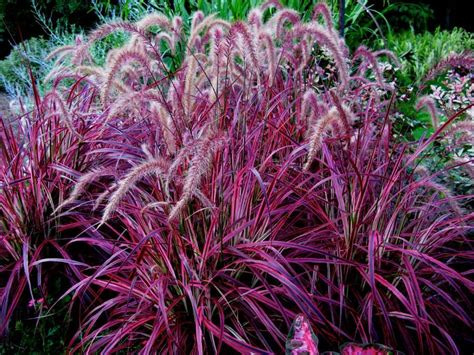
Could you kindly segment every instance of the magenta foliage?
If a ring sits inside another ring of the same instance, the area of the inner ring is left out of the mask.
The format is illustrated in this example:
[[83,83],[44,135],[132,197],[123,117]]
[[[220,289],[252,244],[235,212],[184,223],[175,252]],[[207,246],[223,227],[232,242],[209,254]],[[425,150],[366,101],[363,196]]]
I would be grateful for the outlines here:
[[[8,319],[15,305],[8,300],[20,273],[22,285],[12,297],[19,298],[31,279],[28,275],[40,264],[61,260],[70,268],[72,302],[79,301],[83,312],[76,335],[69,344],[71,352],[109,352],[140,349],[142,353],[219,353],[231,349],[243,353],[270,353],[283,351],[288,330],[296,314],[303,314],[312,324],[324,348],[333,349],[343,341],[378,342],[409,352],[457,353],[460,333],[472,326],[470,295],[474,287],[468,262],[473,257],[467,235],[474,216],[457,208],[466,197],[449,197],[426,176],[420,179],[414,170],[433,141],[457,117],[453,117],[430,138],[413,147],[397,144],[393,139],[389,117],[391,106],[380,76],[377,83],[350,75],[357,72],[343,42],[329,25],[293,23],[277,26],[271,19],[256,26],[229,24],[211,17],[196,19],[182,67],[170,76],[151,35],[137,25],[122,23],[104,26],[71,53],[73,60],[86,64],[88,45],[117,28],[133,32],[130,44],[109,55],[105,68],[84,65],[68,68],[72,73],[89,76],[66,90],[58,80],[55,90],[64,96],[63,106],[55,107],[56,98],[31,117],[22,141],[8,132],[2,147],[2,234],[2,274],[16,273],[2,290],[2,315]],[[300,52],[303,46],[322,46],[332,55],[339,71],[337,82],[319,84],[312,60]],[[52,243],[46,231],[67,236],[68,243],[54,243],[61,257],[45,257],[30,239],[30,228],[38,228],[45,243]],[[376,70],[376,57],[363,47],[358,53]],[[94,252],[95,258],[73,253],[85,245]],[[325,16],[327,9],[320,7],[318,12]],[[275,3],[263,4],[261,11]],[[359,93],[367,93],[365,102]]]
[[[82,275],[78,267],[79,263],[72,260],[60,230],[63,219],[53,219],[51,214],[58,204],[66,195],[71,185],[71,180],[62,179],[64,171],[75,174],[88,168],[89,160],[85,154],[92,146],[89,141],[93,137],[96,126],[92,121],[79,116],[89,102],[80,91],[74,103],[67,102],[56,93],[49,94],[30,111],[9,122],[1,117],[0,124],[0,292],[0,335],[4,335],[9,325],[9,321],[16,310],[37,298],[45,299],[49,292],[49,282],[54,280],[53,273],[65,273],[71,281],[80,279]],[[66,109],[69,117],[63,117]]]

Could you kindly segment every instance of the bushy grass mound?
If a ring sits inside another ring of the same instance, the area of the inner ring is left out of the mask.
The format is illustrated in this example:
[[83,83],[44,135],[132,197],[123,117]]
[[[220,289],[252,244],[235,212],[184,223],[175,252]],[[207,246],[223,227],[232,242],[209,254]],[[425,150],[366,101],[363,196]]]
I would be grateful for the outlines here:
[[[246,20],[232,23],[196,12],[192,19],[190,36],[182,35],[183,19],[154,13],[135,23],[120,21],[105,24],[83,38],[50,54],[55,66],[47,77],[53,89],[43,96],[36,92],[34,109],[1,129],[0,261],[0,332],[6,333],[13,316],[20,315],[31,300],[39,317],[53,314],[56,305],[47,300],[55,277],[63,279],[63,295],[55,300],[61,304],[67,298],[75,329],[68,346],[70,352],[217,353],[229,350],[264,354],[282,351],[294,316],[302,312],[317,331],[321,350],[332,350],[345,341],[377,342],[411,353],[456,353],[469,342],[472,325],[472,249],[469,237],[474,215],[465,211],[462,203],[470,196],[454,196],[421,166],[433,144],[464,111],[456,112],[431,135],[412,144],[397,144],[392,133],[393,86],[386,82],[378,64],[381,58],[398,63],[389,51],[371,51],[362,45],[352,54],[335,29],[327,6],[318,4],[309,21],[301,21],[300,14],[271,0],[250,12]],[[130,34],[125,46],[110,51],[103,65],[96,64],[91,53],[94,43],[119,30]]]

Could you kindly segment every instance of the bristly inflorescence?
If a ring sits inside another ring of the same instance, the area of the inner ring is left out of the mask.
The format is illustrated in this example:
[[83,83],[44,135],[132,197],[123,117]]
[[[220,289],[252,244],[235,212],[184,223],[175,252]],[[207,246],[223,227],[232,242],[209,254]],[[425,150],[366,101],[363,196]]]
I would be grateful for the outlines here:
[[[114,121],[117,128],[150,119],[158,123],[155,134],[162,147],[158,151],[161,155],[144,162],[133,169],[119,182],[104,211],[102,222],[106,221],[117,207],[121,198],[142,175],[142,171],[158,171],[157,162],[167,161],[176,170],[175,158],[182,163],[183,151],[190,163],[188,172],[179,169],[184,186],[182,195],[175,203],[168,218],[174,219],[193,196],[203,200],[203,195],[196,192],[200,181],[208,166],[209,155],[222,145],[222,138],[214,137],[223,128],[218,123],[221,110],[225,105],[225,94],[230,90],[243,92],[243,100],[257,100],[275,85],[290,77],[306,83],[307,91],[303,95],[299,126],[304,130],[300,137],[306,137],[308,153],[304,169],[308,170],[327,134],[349,137],[352,133],[353,115],[350,111],[350,95],[345,95],[354,86],[360,86],[360,81],[369,67],[377,80],[364,79],[367,87],[376,86],[383,90],[390,90],[378,68],[377,57],[382,54],[392,56],[388,53],[373,53],[361,46],[351,59],[348,47],[333,26],[330,12],[325,2],[316,5],[311,21],[303,22],[296,11],[284,8],[276,1],[269,1],[250,12],[246,21],[232,23],[198,12],[193,15],[189,37],[184,36],[181,17],[170,19],[159,13],[148,15],[136,23],[119,21],[106,24],[93,31],[86,39],[79,38],[75,46],[68,46],[54,51],[50,57],[56,57],[62,69],[53,71],[47,78],[58,84],[57,78],[65,74],[86,77],[99,91],[100,99],[91,103],[97,112],[103,112],[103,133]],[[306,69],[315,63],[311,54],[316,47],[327,53],[337,68],[337,81],[333,81],[330,95],[319,93],[308,80],[313,78]],[[130,33],[128,42],[121,47],[110,51],[103,66],[95,64],[90,53],[91,45],[117,30]],[[167,55],[176,55],[178,48],[184,48],[184,56],[181,65],[171,79],[169,61],[164,60]],[[208,137],[202,141],[191,139],[198,146],[191,149],[185,145],[184,135]],[[161,163],[159,173],[168,174]],[[359,70],[351,69],[357,63]],[[68,128],[70,118],[66,117]],[[217,142],[208,141],[213,137]],[[270,8],[273,12],[267,17]],[[167,49],[163,52],[163,43]]]

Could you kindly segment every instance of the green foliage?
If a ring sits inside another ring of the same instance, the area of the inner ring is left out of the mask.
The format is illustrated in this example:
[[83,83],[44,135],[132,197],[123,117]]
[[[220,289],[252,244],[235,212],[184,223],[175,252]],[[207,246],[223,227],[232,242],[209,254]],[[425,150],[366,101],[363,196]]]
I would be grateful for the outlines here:
[[45,63],[44,58],[54,47],[52,43],[41,37],[39,38],[33,38],[25,41],[21,44],[14,47],[8,56],[2,61],[0,61],[0,89],[7,92],[12,96],[20,96],[24,97],[30,94],[31,80],[28,68],[31,68],[32,74],[37,80],[41,92],[44,92],[41,80],[51,68],[51,64]]
[[35,288],[34,293],[36,298],[34,303],[30,301],[29,306],[19,311],[11,327],[7,338],[0,342],[0,355],[21,354],[41,355],[42,354],[65,354],[67,338],[67,330],[71,320],[67,305],[71,298],[67,296],[54,306],[50,313],[49,309],[54,302],[64,291],[64,285],[61,285],[63,279],[58,277],[53,284],[49,295],[44,299],[40,297],[41,292]]
[[[474,34],[459,28],[456,28],[450,31],[443,31],[438,28],[433,33],[425,32],[421,34],[417,33],[412,29],[401,33],[391,33],[387,38],[389,45],[389,49],[393,51],[400,59],[402,66],[399,77],[401,85],[411,85],[419,82],[427,72],[431,68],[440,60],[452,52],[459,53],[467,49],[474,49]],[[382,46],[384,43],[378,42]]]
[[428,26],[428,22],[433,16],[433,11],[428,4],[418,3],[395,2],[384,8],[383,13],[389,15],[391,27],[400,30],[409,28],[418,31],[423,32],[427,30]]

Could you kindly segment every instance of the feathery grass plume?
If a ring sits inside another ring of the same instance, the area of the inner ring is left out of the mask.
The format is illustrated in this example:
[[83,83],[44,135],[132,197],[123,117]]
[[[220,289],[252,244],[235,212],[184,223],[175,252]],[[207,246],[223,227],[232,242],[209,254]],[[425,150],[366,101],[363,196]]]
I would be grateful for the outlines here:
[[61,113],[61,118],[70,132],[80,140],[82,140],[83,137],[78,133],[73,124],[72,118],[69,111],[66,106],[63,100],[60,96],[56,91],[51,91],[43,98],[42,107],[52,103],[57,105]]
[[267,0],[260,6],[260,10],[263,12],[268,9],[274,8],[278,10],[282,9],[283,7],[279,0]]
[[351,124],[354,120],[354,116],[349,108],[343,104],[338,96],[333,89],[332,91],[331,89],[330,94],[333,100],[333,102],[339,114],[339,117],[347,135],[351,135],[352,131]]
[[155,174],[159,176],[163,176],[169,167],[169,162],[159,157],[152,160],[147,161],[135,167],[128,172],[128,174],[117,183],[117,188],[110,197],[108,202],[103,212],[100,225],[104,224],[110,217],[113,212],[117,209],[119,203],[124,196],[139,180],[148,175]]
[[196,75],[200,69],[198,70],[199,63],[197,58],[195,55],[191,55],[185,60],[187,61],[186,66],[186,71],[184,89],[183,107],[184,109],[184,117],[187,117],[187,121],[189,122],[192,112],[192,104],[194,100],[194,90]]
[[58,56],[57,60],[56,58],[55,66],[60,64],[65,55],[70,55],[76,49],[76,45],[65,45],[57,48],[50,52],[44,59],[45,61],[49,61],[53,59],[54,57]]
[[171,34],[173,41],[173,49],[174,51],[177,45],[177,43],[181,40],[183,29],[183,21],[181,17],[180,16],[177,16],[173,17],[172,22]]
[[343,122],[343,120],[337,107],[332,107],[328,112],[318,120],[316,122],[312,128],[311,126],[311,133],[309,136],[309,144],[307,158],[306,162],[304,165],[303,170],[307,171],[311,166],[317,153],[320,149],[323,141],[324,136],[328,131],[337,129],[338,125]]
[[[304,76],[296,72],[305,60],[305,46],[314,45],[313,34],[300,30],[304,24],[285,22],[279,39],[269,20],[258,29],[247,21],[257,57],[261,88],[243,78],[252,61],[243,54],[246,45],[242,35],[222,25],[203,25],[197,19],[192,31],[197,33],[193,46],[171,75],[162,75],[154,31],[135,37],[106,60],[107,74],[123,49],[143,51],[149,58],[153,81],[140,63],[125,64],[115,76],[108,109],[100,106],[97,89],[81,84],[69,88],[67,106],[76,129],[87,132],[87,140],[70,139],[58,116],[46,121],[60,109],[48,106],[38,121],[34,115],[20,137],[6,137],[0,124],[0,176],[9,176],[7,181],[0,180],[0,234],[18,234],[19,246],[33,257],[37,250],[22,242],[44,229],[49,234],[50,205],[58,206],[54,199],[74,190],[70,180],[49,171],[79,171],[103,161],[106,168],[118,167],[123,171],[95,201],[98,212],[77,208],[54,220],[63,235],[80,232],[81,237],[57,243],[65,253],[88,259],[89,266],[71,280],[71,293],[89,310],[70,344],[69,352],[107,353],[141,348],[143,353],[218,353],[229,351],[244,353],[283,353],[286,332],[295,316],[303,311],[327,347],[346,341],[382,341],[390,345],[399,344],[409,353],[456,353],[457,342],[472,325],[470,292],[474,287],[469,275],[470,244],[467,236],[472,216],[454,214],[446,193],[419,184],[408,165],[421,160],[425,147],[442,133],[436,133],[413,150],[394,142],[390,122],[385,115],[392,110],[377,82],[365,78],[366,85],[352,85],[354,70],[342,40],[321,21],[326,37],[346,61],[350,84],[342,95],[340,73],[328,83],[312,79],[326,71],[317,67],[306,66]],[[16,288],[25,268],[20,260],[22,251],[14,250],[15,255],[4,263],[10,275],[0,268],[0,280],[13,280],[1,297],[0,331],[9,310],[4,301],[24,298]],[[201,62],[191,85],[185,86],[190,54]],[[354,136],[346,140],[352,117],[364,117]],[[190,87],[192,119],[184,116],[183,104]],[[108,228],[92,228],[98,216],[104,224],[115,212],[117,216]],[[272,87],[267,86],[267,73],[274,64],[275,70]],[[217,93],[219,102],[211,100],[210,86],[224,88]],[[326,144],[332,134],[344,139],[343,144]],[[154,155],[170,161],[155,166]],[[39,241],[49,248],[54,246],[52,239]],[[87,118],[80,121],[75,115],[79,109]],[[106,78],[91,78],[101,87]],[[7,249],[0,244],[2,262]],[[110,120],[106,131],[101,132],[104,121]],[[98,178],[100,185],[114,177]],[[275,64],[269,60],[272,45]],[[162,211],[146,210],[157,205]],[[168,30],[159,32],[168,40]],[[127,89],[122,94],[118,81]],[[91,95],[95,99],[88,112]],[[33,225],[21,222],[35,219]],[[303,167],[312,173],[301,173]],[[123,172],[127,160],[132,161]]]
[[219,132],[220,133],[211,133],[201,141],[195,149],[195,154],[191,159],[189,168],[186,177],[184,181],[183,190],[179,200],[171,210],[169,214],[169,220],[172,221],[176,219],[181,211],[192,197],[196,195],[203,177],[208,171],[213,161],[213,157],[224,145],[227,140],[226,136]]
[[96,168],[80,176],[73,188],[68,198],[63,201],[53,212],[53,214],[57,213],[61,209],[71,203],[77,200],[81,193],[85,190],[86,186],[95,180],[99,177],[107,175],[115,175],[115,171],[113,169],[103,168]]
[[150,59],[145,53],[134,50],[129,49],[125,49],[117,54],[118,55],[114,58],[114,62],[107,73],[106,79],[104,83],[100,94],[100,98],[102,103],[104,107],[108,106],[110,102],[110,98],[109,97],[110,93],[113,88],[114,78],[117,73],[121,70],[124,65],[132,61],[136,61],[137,62],[149,71],[150,75],[152,73],[150,65]]
[[362,70],[361,76],[365,71],[365,70],[369,65],[376,78],[376,79],[379,84],[381,88],[388,90],[392,90],[393,88],[386,84],[382,74],[379,67],[378,62],[375,56],[372,52],[368,50],[366,46],[362,45],[363,46],[358,47],[353,56],[353,62],[360,58],[368,61],[368,65],[364,63],[364,64],[358,67]]
[[141,149],[145,155],[147,159],[148,160],[152,160],[154,159],[154,155],[150,152],[148,145],[145,143],[144,143],[140,145]]
[[[92,86],[97,89],[101,88],[104,82],[107,75],[107,71],[103,68],[94,66],[86,65],[79,66],[75,66],[70,68],[70,70],[75,70],[75,72],[71,71],[69,75],[65,75],[65,73],[59,74],[53,77],[55,79],[53,83],[53,87],[57,86],[61,80],[68,78],[74,78],[78,81],[85,81]],[[124,93],[130,90],[121,80],[114,79],[113,84],[116,89],[121,92]],[[46,78],[50,80],[53,78]]]
[[104,80],[107,74],[106,70],[104,68],[92,66],[88,66],[84,65],[85,66],[78,66],[75,68],[78,73],[85,76],[94,76],[98,79],[96,84],[98,85],[102,83]]
[[332,33],[336,33],[335,29],[334,28],[333,22],[330,10],[328,6],[325,2],[319,2],[314,6],[312,18],[314,20],[318,20],[319,15],[323,18],[325,26],[327,27],[328,31]]
[[261,31],[259,34],[259,40],[260,46],[264,47],[265,51],[265,56],[266,60],[262,62],[268,63],[267,68],[268,85],[271,86],[273,85],[274,77],[276,73],[277,69],[277,60],[274,46],[273,41],[271,34],[265,31]]
[[187,158],[191,155],[196,154],[198,144],[194,142],[191,144],[187,144],[181,148],[174,158],[169,168],[165,177],[165,192],[169,197],[169,188],[171,181],[175,179],[177,176],[178,169],[183,166]]
[[300,37],[307,34],[314,38],[319,45],[327,47],[331,54],[335,62],[338,71],[342,89],[347,88],[349,84],[350,77],[347,63],[347,59],[343,54],[338,39],[336,41],[333,34],[319,24],[311,23],[305,24],[298,24],[295,30],[295,37]]
[[92,45],[97,41],[104,38],[109,35],[115,32],[120,30],[134,34],[142,38],[146,38],[146,32],[141,29],[136,25],[128,22],[122,21],[117,21],[102,25],[95,30],[89,34],[87,41],[79,45],[76,50],[71,61],[73,65],[83,65],[86,59],[92,62],[92,59],[89,52]]
[[169,34],[165,32],[158,32],[154,37],[154,43],[155,47],[159,47],[161,41],[165,42],[168,46],[172,54],[175,55],[176,53],[176,44],[174,38]]
[[49,81],[56,80],[54,81],[59,82],[62,80],[57,80],[58,77],[74,77],[77,75],[70,67],[62,66],[56,66],[50,71],[48,73],[43,79],[43,83],[48,83]]
[[193,33],[199,24],[204,20],[205,16],[203,12],[199,10],[193,13],[191,24],[190,31],[192,33]]
[[301,74],[303,71],[307,66],[311,58],[311,49],[308,44],[306,39],[302,38],[300,42],[296,45],[295,51],[301,55],[299,59],[300,64],[297,67],[295,71],[295,75]]
[[382,50],[379,50],[372,52],[375,57],[384,56],[385,56],[391,60],[395,66],[400,68],[401,66],[401,64],[398,58],[392,51],[384,49],[380,49]]
[[137,91],[129,91],[123,94],[117,99],[110,104],[105,112],[104,119],[102,123],[104,128],[110,120],[119,115],[123,116],[131,106],[142,104],[143,107],[145,107],[154,103],[163,104],[163,99],[159,93],[151,89],[147,90]]
[[426,107],[430,115],[433,128],[437,130],[439,126],[439,122],[438,115],[435,102],[433,98],[429,96],[423,96],[418,99],[416,106],[416,110],[420,110],[421,108]]
[[445,58],[441,60],[432,68],[428,72],[425,76],[421,81],[420,91],[426,87],[426,83],[434,79],[439,75],[446,70],[450,68],[454,68],[459,67],[464,68],[470,71],[474,69],[474,50],[467,50],[463,52],[458,54],[454,53]]
[[[302,99],[301,108],[300,119],[301,123],[304,123],[307,127],[315,123],[316,119],[327,113],[328,109],[326,104],[319,100],[316,93],[313,88],[309,88],[304,94]],[[307,129],[307,134],[309,131]]]
[[101,193],[99,195],[96,199],[94,203],[94,205],[92,209],[94,211],[96,211],[104,200],[111,194],[111,192],[117,188],[117,183],[113,183],[113,184],[109,186]]
[[263,14],[261,10],[257,8],[253,8],[255,9],[250,10],[247,17],[247,21],[254,31],[256,31],[260,30],[263,24]]
[[250,57],[252,64],[256,69],[260,67],[258,62],[257,53],[255,47],[255,43],[252,35],[251,35],[249,27],[242,21],[237,22],[233,23],[230,29],[231,36],[234,36],[241,39],[242,43],[245,47],[241,49],[245,57]]
[[222,27],[225,29],[230,29],[231,26],[229,22],[219,19],[217,19],[215,14],[206,17],[194,28],[190,35],[187,43],[187,47],[186,56],[191,55],[192,50],[195,49],[195,43],[201,32],[205,30],[205,33],[209,33],[211,29],[217,26]]
[[174,155],[176,152],[176,147],[175,130],[170,113],[166,109],[163,105],[157,102],[152,102],[151,111],[152,115],[157,118],[163,135],[164,142],[166,146],[167,151],[169,155]]
[[56,57],[53,67],[53,69],[58,66],[64,64],[66,57],[73,56],[76,51],[82,46],[83,42],[82,34],[76,37],[74,45],[67,45],[61,46],[55,49],[51,52],[45,57],[45,61],[49,61]]
[[259,69],[260,67],[254,41],[252,36],[247,25],[243,22],[239,21],[232,24],[230,30],[230,34],[235,36],[241,39],[244,47],[239,46],[243,56],[250,58],[251,62],[251,66],[250,70],[254,72],[257,77],[257,80],[259,80]]
[[[209,102],[214,103],[217,99],[219,94],[220,88],[219,84],[221,76],[225,75],[225,69],[223,73],[220,69],[224,66],[222,62],[225,57],[225,52],[226,43],[224,40],[224,35],[223,31],[219,28],[215,28],[212,32],[210,46],[209,58],[212,66],[211,70],[209,74],[211,81],[211,87],[209,91]],[[214,114],[215,116],[217,114],[219,109],[218,105],[215,105]]]
[[152,13],[145,16],[140,20],[135,23],[138,28],[147,31],[150,27],[155,26],[160,27],[161,30],[164,30],[170,32],[172,29],[172,23],[170,19],[163,14],[159,13]]
[[285,23],[289,23],[293,26],[300,22],[300,16],[298,12],[294,10],[288,9],[281,9],[276,12],[268,22],[265,27],[269,27],[278,39],[284,39],[285,27]]

